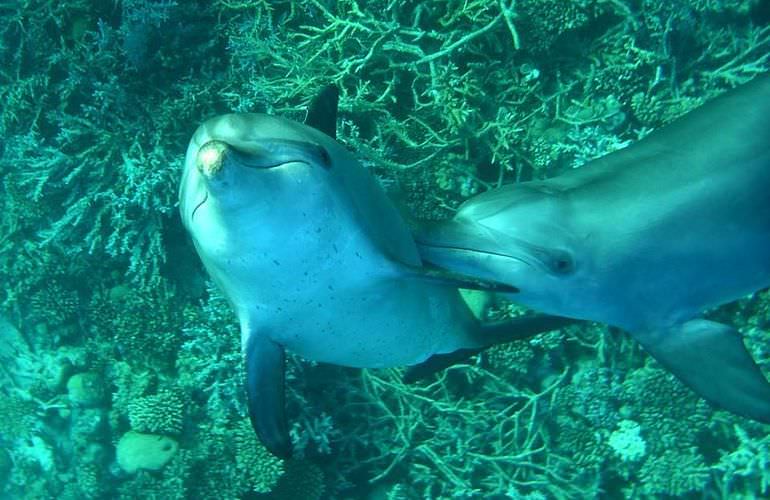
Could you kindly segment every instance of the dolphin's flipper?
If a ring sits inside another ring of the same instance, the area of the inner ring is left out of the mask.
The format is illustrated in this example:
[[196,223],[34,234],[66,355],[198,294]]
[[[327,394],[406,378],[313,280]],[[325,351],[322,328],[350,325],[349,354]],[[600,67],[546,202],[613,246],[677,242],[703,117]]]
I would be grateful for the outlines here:
[[522,340],[541,333],[561,328],[581,320],[543,314],[532,314],[501,321],[480,323],[478,330],[483,347],[462,349],[453,352],[433,355],[423,362],[408,368],[403,378],[405,383],[410,383],[427,377],[453,365],[464,361],[491,346],[518,340]]
[[336,86],[330,85],[322,89],[309,105],[305,120],[305,124],[318,130],[324,133],[330,137],[336,140],[336,123],[338,107],[339,92]]
[[770,423],[770,386],[744,345],[739,332],[730,326],[702,319],[687,321],[681,326],[651,337],[643,335],[636,338],[651,355],[697,393],[711,402],[729,411],[760,421]]
[[264,446],[273,454],[282,458],[289,458],[292,452],[285,409],[284,375],[285,365],[283,348],[266,337],[252,332],[246,343],[245,358],[247,401],[250,419],[253,427]]

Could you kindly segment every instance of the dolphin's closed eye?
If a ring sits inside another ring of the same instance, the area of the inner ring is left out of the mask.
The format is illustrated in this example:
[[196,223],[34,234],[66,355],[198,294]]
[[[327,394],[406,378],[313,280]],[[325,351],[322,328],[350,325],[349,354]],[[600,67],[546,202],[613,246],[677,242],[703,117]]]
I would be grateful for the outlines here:
[[241,165],[251,168],[273,168],[291,162],[299,162],[321,166],[326,169],[331,168],[331,159],[329,153],[322,146],[309,142],[286,139],[262,139],[251,141],[245,145],[231,148],[231,152]]

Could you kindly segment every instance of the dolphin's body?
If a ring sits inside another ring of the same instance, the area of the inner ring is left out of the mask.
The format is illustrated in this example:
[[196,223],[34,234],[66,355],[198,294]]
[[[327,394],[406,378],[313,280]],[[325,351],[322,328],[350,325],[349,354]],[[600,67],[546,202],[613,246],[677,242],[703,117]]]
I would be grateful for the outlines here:
[[258,114],[229,114],[209,120],[197,129],[188,147],[180,193],[181,217],[209,274],[229,300],[240,322],[247,374],[248,405],[253,426],[268,449],[283,457],[290,453],[290,442],[283,410],[284,347],[312,360],[354,367],[384,367],[415,364],[433,355],[481,346],[509,336],[523,336],[562,325],[563,319],[541,317],[503,325],[480,325],[461,298],[455,286],[465,283],[425,274],[411,233],[376,181],[333,137],[336,117],[336,89],[327,89],[310,109],[307,122],[316,128],[276,117]]
[[647,351],[699,394],[729,410],[764,422],[770,421],[770,386],[747,352],[737,331],[729,326],[697,318],[704,309],[723,304],[770,285],[770,75],[765,75],[712,101],[636,143],[555,178],[505,186],[468,200],[452,220],[428,227],[416,237],[424,260],[450,270],[519,287],[520,291],[513,299],[543,312],[608,323],[629,331]]

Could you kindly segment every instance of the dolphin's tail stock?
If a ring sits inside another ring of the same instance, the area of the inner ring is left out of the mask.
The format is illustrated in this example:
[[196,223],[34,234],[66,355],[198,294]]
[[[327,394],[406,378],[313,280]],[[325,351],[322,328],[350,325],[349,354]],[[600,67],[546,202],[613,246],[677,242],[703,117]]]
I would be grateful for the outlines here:
[[694,391],[708,401],[724,409],[764,423],[770,423],[770,385],[748,352],[738,331],[730,326],[703,319],[694,319],[673,328],[651,334],[632,334],[652,356]]
[[582,320],[537,313],[494,322],[480,322],[477,330],[477,334],[482,347],[461,349],[449,353],[435,354],[423,362],[408,368],[404,376],[404,382],[410,383],[427,377],[453,365],[458,364],[492,346],[505,343],[529,338],[540,333],[552,331]]

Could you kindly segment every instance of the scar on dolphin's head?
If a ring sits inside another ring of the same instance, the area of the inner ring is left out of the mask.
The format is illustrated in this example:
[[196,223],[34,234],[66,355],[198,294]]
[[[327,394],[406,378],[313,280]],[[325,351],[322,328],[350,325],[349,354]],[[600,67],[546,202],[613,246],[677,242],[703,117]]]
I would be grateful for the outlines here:
[[199,150],[197,156],[196,167],[202,174],[209,178],[214,176],[222,169],[228,148],[227,144],[218,140],[212,140],[204,144]]

